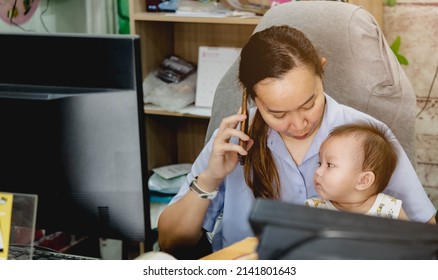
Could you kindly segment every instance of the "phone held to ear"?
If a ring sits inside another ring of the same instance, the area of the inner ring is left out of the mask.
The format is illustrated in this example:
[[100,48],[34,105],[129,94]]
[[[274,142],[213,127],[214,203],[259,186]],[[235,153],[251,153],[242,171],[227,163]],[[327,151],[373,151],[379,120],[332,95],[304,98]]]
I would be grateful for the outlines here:
[[[248,134],[248,115],[247,98],[247,94],[246,87],[243,91],[242,97],[241,112],[243,114],[247,116],[247,118],[243,121],[241,122],[240,126],[240,130],[246,134]],[[238,156],[240,164],[243,165],[245,157],[239,154]],[[239,145],[244,148],[246,148],[246,142],[241,140],[239,140]]]

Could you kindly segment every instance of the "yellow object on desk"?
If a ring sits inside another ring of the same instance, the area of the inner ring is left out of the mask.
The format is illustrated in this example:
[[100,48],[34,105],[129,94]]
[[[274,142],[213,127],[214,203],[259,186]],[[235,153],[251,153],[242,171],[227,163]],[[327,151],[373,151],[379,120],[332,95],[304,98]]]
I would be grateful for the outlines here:
[[10,234],[11,226],[12,209],[13,201],[13,194],[9,193],[0,193],[0,260],[7,259],[8,255],[8,250]]
[[217,251],[200,259],[203,260],[257,260],[258,258],[256,250],[258,243],[258,239],[255,237],[248,237],[227,247]]

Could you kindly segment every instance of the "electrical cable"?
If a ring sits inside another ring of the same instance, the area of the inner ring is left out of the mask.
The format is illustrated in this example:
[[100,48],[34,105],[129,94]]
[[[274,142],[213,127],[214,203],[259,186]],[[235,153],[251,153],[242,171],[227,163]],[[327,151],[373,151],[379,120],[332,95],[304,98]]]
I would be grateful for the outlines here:
[[44,19],[43,21],[43,16],[47,11],[49,7],[50,0],[47,0],[47,3],[45,9],[41,12],[40,16],[40,20],[43,27],[47,33],[51,33],[50,32],[45,24]]
[[427,106],[427,105],[430,100],[430,98],[434,84],[435,81],[437,77],[438,73],[438,65],[437,65],[434,76],[432,80],[431,86],[430,86],[428,94],[426,98],[425,104],[423,106],[420,111],[416,116],[418,118],[420,114],[424,111]]

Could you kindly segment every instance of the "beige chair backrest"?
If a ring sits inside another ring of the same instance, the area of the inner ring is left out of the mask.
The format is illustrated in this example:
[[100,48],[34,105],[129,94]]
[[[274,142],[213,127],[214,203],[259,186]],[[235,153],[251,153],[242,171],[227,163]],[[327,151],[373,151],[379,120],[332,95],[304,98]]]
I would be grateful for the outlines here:
[[[260,31],[274,25],[289,25],[304,32],[317,48],[322,56],[326,57],[328,61],[325,67],[324,87],[326,92],[340,103],[350,106],[366,113],[386,123],[394,133],[402,145],[414,166],[416,166],[415,141],[415,124],[416,96],[408,79],[389,46],[378,24],[373,16],[361,7],[343,2],[329,1],[299,1],[286,3],[271,8],[262,18],[254,32]],[[218,86],[215,95],[210,122],[206,136],[206,142],[225,116],[236,113],[240,106],[241,98],[241,90],[238,80],[238,59],[224,76]]]

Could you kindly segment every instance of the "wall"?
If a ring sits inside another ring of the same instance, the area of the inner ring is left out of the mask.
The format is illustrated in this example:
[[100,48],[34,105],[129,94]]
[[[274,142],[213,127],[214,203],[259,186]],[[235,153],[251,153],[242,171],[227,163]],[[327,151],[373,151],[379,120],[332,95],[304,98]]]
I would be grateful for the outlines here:
[[383,0],[349,0],[346,2],[353,4],[363,7],[366,10],[370,12],[381,26],[383,25],[383,15],[384,11],[383,6]]
[[417,112],[420,113],[417,117],[416,125],[417,131],[417,157],[418,163],[417,172],[427,192],[436,206],[438,206],[438,80],[434,80],[438,70],[438,0],[421,1],[417,0],[398,0],[395,7],[384,6],[384,33],[389,43],[393,42],[397,36],[401,36],[401,46],[399,52],[408,59],[409,65],[403,67],[412,84],[417,97]]

